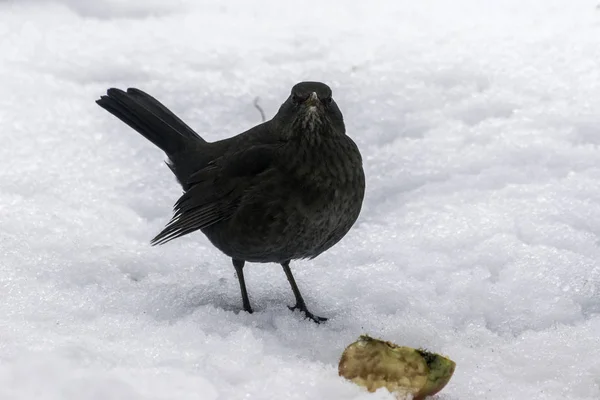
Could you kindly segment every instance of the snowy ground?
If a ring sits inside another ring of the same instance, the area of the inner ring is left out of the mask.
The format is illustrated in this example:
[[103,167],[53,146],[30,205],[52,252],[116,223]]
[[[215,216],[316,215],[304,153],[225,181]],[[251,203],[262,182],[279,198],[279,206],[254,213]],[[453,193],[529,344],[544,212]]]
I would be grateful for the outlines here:
[[[422,346],[448,355],[458,363],[454,378],[437,399],[599,400],[600,396],[600,14],[595,1],[449,1],[330,2],[147,0],[61,1],[0,1],[0,299],[0,399],[224,399],[389,399],[387,393],[368,394],[337,376],[337,363],[344,348],[363,332],[415,348]],[[238,286],[231,263],[199,233],[156,248],[147,244],[169,219],[180,189],[163,162],[164,153],[93,103],[109,87],[138,87],[158,97],[210,141],[237,133],[261,121],[251,102],[257,95],[270,118],[296,81],[321,80],[331,84],[351,134],[363,150],[369,189],[360,222],[338,246],[312,262],[294,262],[293,269],[311,309],[332,319],[319,327],[285,308],[294,301],[280,266],[250,264],[246,276],[256,314],[242,313]]]

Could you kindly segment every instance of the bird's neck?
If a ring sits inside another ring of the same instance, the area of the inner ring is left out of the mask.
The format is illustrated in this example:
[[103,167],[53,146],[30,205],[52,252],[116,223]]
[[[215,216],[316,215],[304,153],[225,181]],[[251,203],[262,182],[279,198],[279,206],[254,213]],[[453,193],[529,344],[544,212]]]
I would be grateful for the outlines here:
[[323,146],[324,142],[334,140],[345,134],[342,132],[338,132],[325,118],[310,118],[310,116],[306,118],[296,120],[292,126],[291,139],[296,142],[301,146],[315,147],[319,147]]

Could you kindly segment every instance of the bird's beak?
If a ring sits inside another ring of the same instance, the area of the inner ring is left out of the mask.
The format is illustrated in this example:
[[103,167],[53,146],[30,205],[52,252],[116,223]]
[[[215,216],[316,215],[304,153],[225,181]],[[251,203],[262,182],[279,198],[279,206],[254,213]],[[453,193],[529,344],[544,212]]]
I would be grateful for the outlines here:
[[306,101],[305,99],[305,104],[308,106],[317,106],[319,103],[319,99],[315,91],[313,94],[312,92]]

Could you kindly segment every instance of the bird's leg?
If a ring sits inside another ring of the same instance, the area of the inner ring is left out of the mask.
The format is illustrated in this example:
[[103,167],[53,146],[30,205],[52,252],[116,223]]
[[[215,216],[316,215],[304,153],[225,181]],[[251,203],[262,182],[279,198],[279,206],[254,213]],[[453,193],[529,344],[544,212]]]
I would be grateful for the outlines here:
[[249,313],[254,313],[250,305],[249,299],[246,287],[244,278],[243,269],[245,264],[245,260],[232,259],[233,264],[236,271],[236,275],[237,275],[240,287],[243,305],[244,310]]
[[327,318],[320,317],[315,315],[308,311],[303,298],[301,294],[293,276],[289,264],[289,260],[281,264],[288,280],[295,297],[296,301],[296,305],[293,307],[289,307],[291,311],[298,310],[304,313],[306,317],[312,320],[317,323],[319,323],[327,320]]

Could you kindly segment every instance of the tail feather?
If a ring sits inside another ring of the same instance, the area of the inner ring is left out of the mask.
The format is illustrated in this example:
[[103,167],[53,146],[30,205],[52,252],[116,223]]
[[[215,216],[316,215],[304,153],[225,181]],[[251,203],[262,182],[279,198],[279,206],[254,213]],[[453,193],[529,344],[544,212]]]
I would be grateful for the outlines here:
[[200,143],[206,142],[188,126],[157,100],[138,89],[128,89],[127,92],[119,89],[112,88],[107,91],[107,95],[102,96],[95,102],[100,106],[121,120],[164,151],[171,159],[178,154],[195,147]]
[[161,103],[152,96],[136,88],[127,88],[127,94],[145,106],[149,111],[153,112],[171,126],[177,127],[179,133],[191,139],[206,142],[196,132]]

